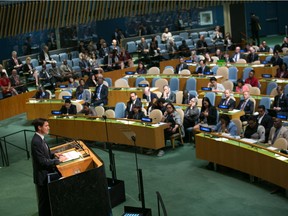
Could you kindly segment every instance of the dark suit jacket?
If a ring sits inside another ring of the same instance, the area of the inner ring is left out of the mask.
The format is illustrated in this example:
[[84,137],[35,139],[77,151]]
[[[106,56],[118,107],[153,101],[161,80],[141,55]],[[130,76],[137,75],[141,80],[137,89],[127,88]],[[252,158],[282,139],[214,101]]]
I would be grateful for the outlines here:
[[[41,63],[42,65],[44,60],[45,62],[45,55],[43,50],[41,50],[39,54],[40,65]],[[52,59],[50,56],[49,50],[48,53],[47,53],[49,57],[50,62]]]
[[87,66],[89,68],[90,65],[88,61],[86,60],[82,60],[80,61],[79,62],[79,66],[82,72],[83,70],[84,72],[84,68],[85,70]]
[[258,54],[254,53],[253,57],[251,53],[249,54],[248,54],[246,59],[247,61],[247,63],[251,63],[255,61],[259,60],[259,58]]
[[[260,125],[264,126],[265,130],[265,143],[269,142],[268,141],[270,130],[273,126],[273,122],[272,117],[267,114],[265,114],[262,119],[260,123]],[[259,118],[259,114],[257,118],[258,120]]]
[[[207,119],[207,124],[210,125],[216,125],[217,123],[217,109],[213,106],[212,105],[209,109]],[[201,112],[199,117],[200,121],[202,121],[206,118],[205,117],[202,113],[203,111],[201,107]]]
[[105,48],[100,48],[99,51],[99,55],[102,59],[103,58],[107,55],[108,55],[109,51],[109,48],[107,47]]
[[[27,64],[27,63],[23,65],[22,69],[24,73],[27,72],[29,72],[30,69],[28,65]],[[30,63],[30,64],[32,68],[33,70],[34,68],[34,67],[32,63]]]
[[221,100],[219,104],[220,105],[227,105],[229,109],[234,109],[236,105],[236,102],[232,99],[230,98],[227,104],[226,103],[226,98],[225,98],[221,99]]
[[61,162],[57,159],[55,159],[53,154],[51,154],[49,147],[46,148],[45,143],[39,135],[35,133],[32,139],[31,144],[32,163],[33,167],[33,171],[34,183],[37,185],[43,186],[43,185],[47,184],[47,175],[48,173],[52,173],[54,170],[55,165],[59,164]]
[[62,105],[61,109],[60,110],[62,114],[67,114],[67,113],[71,115],[73,115],[77,114],[77,112],[76,105],[72,104],[71,105],[69,110],[66,110],[68,109],[64,106],[66,105]]
[[[14,58],[11,58],[8,63],[8,69],[10,73],[11,73],[11,71],[15,68],[13,67],[17,65],[15,63],[13,59]],[[22,65],[22,61],[18,58],[17,58],[19,66],[21,63]],[[18,68],[17,70],[18,72],[22,70],[22,68]]]
[[50,95],[50,93],[46,91],[45,91],[43,95],[40,91],[37,91],[34,97],[34,98],[39,99],[49,99]]
[[196,73],[199,74],[203,74],[205,72],[209,72],[210,70],[211,69],[207,66],[206,65],[203,71],[203,68],[199,66],[197,69]]
[[274,98],[273,107],[281,107],[280,113],[281,112],[288,112],[288,100],[287,96],[285,96],[284,92],[283,95],[280,99],[280,96],[278,95],[277,94]]
[[95,101],[97,98],[97,93],[99,90],[100,86],[97,86],[95,89],[94,95],[93,97],[93,101],[97,102],[98,105],[102,103],[105,105],[107,105],[108,101],[108,87],[105,85],[103,83],[101,88],[100,95],[100,99],[99,97],[97,101]]
[[[250,100],[246,103],[246,104],[244,108],[244,111],[246,115],[250,115],[253,114],[254,104],[254,102]],[[240,110],[242,105],[244,102],[244,100],[241,100],[238,105],[236,109],[239,109]]]
[[[166,100],[165,98],[165,102],[177,103],[176,102],[176,94],[173,92],[171,90],[169,96]],[[161,97],[164,98],[163,96],[163,92]]]
[[177,65],[175,70],[174,73],[175,74],[179,74],[180,71],[186,69],[188,69],[188,65],[185,63],[182,64],[182,69],[179,71],[180,67],[181,64],[179,64]]
[[[230,62],[236,62],[234,60],[235,54],[232,54],[234,55],[230,58]],[[241,58],[241,59],[245,59],[245,56],[244,55],[240,53],[240,56],[237,61]]]
[[[126,115],[127,117],[130,112],[131,105],[134,103],[130,100],[127,102],[126,109]],[[136,102],[135,100],[135,105],[138,106],[142,107],[142,103],[140,98],[137,97]]]
[[158,98],[157,94],[156,94],[152,92],[150,92],[150,100],[148,101],[147,98],[147,97],[144,93],[142,97],[142,98],[147,100],[149,103],[151,100],[152,102],[154,98],[157,98],[158,100]]
[[270,63],[274,65],[272,66],[278,65],[279,66],[283,64],[283,59],[279,57],[276,59],[273,55],[269,62]]

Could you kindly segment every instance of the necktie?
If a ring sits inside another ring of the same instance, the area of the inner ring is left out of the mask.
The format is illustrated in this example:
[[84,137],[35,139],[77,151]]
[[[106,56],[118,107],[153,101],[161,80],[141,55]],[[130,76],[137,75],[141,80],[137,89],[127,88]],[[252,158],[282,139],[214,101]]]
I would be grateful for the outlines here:
[[147,102],[150,102],[150,96],[147,96]]
[[44,138],[43,140],[44,148],[45,148],[47,152],[49,152],[49,148]]
[[100,99],[100,94],[102,86],[101,84],[98,89],[97,98]]

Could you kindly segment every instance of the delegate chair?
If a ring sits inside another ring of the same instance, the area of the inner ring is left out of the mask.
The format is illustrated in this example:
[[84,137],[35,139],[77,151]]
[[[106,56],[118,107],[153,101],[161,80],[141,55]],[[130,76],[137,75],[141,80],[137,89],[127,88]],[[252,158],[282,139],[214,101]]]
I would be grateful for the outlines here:
[[125,111],[126,107],[125,103],[121,102],[117,102],[119,103],[116,103],[115,110],[115,118],[125,118]]
[[160,69],[157,67],[152,67],[148,70],[147,74],[160,74]]
[[173,92],[178,91],[179,91],[179,79],[177,77],[173,77],[172,79],[171,77],[169,84],[171,91],[175,91]]
[[184,69],[180,71],[179,74],[184,75],[191,75],[190,69],[189,71],[188,69]]
[[104,112],[106,113],[104,113],[107,118],[115,118],[115,111],[111,109],[109,109]]
[[149,118],[151,118],[154,124],[155,123],[159,123],[162,119],[163,115],[161,111],[162,110],[156,109],[155,109],[151,111],[149,115]]
[[73,103],[76,107],[77,113],[80,112],[83,108],[83,106],[78,102],[72,102],[72,105]]
[[264,105],[267,111],[268,108],[269,110],[271,106],[271,98],[267,97],[262,97],[259,103],[259,105]]
[[168,85],[168,81],[165,79],[159,78],[161,79],[157,79],[155,82],[155,87],[157,87],[159,91],[163,92],[163,87],[166,85]]
[[[178,130],[178,132],[170,136],[170,140],[173,150],[175,147],[175,141],[176,139],[180,139],[181,145],[183,145],[182,133],[181,132],[181,128],[179,125]],[[181,119],[182,124],[183,124],[184,118],[184,112],[181,108],[177,108],[176,110],[179,114]]]
[[249,94],[256,95],[260,95],[261,93],[259,88],[257,87],[251,87],[249,91],[251,93]]
[[278,87],[276,86],[278,86],[276,82],[269,82],[267,86],[266,93],[266,95],[270,95],[273,89],[276,88]]
[[114,86],[117,87],[129,87],[128,81],[126,79],[120,78],[121,79],[117,79],[115,82]]
[[246,67],[247,68],[244,68],[243,73],[243,77],[242,78],[244,82],[249,76],[250,71],[253,70],[251,67]]
[[278,138],[277,140],[276,138],[275,144],[274,142],[273,147],[280,149],[285,149],[286,151],[288,147],[288,143],[286,139],[284,138]]
[[64,95],[65,96],[72,96],[71,92],[69,91],[61,91],[58,96],[58,99],[62,99]]
[[109,87],[113,86],[112,85],[112,79],[108,77],[105,77],[104,79],[108,84]]
[[155,87],[155,82],[159,79],[161,78],[158,77],[154,77],[152,80],[152,87]]
[[225,81],[221,84],[223,85],[225,89],[229,89],[229,90],[233,91],[234,85],[232,81],[228,80]]
[[230,121],[234,122],[234,123],[237,127],[237,135],[240,136],[242,129],[242,123],[240,119],[233,119]]
[[191,96],[198,97],[198,94],[196,90],[190,90],[189,93],[189,98],[193,97]]
[[79,66],[79,63],[80,59],[78,58],[72,58],[73,67],[74,66]]
[[228,74],[229,72],[228,68],[224,66],[225,67],[219,67],[216,73],[217,76],[222,76],[223,78],[223,80],[228,80],[229,76]]
[[178,104],[182,104],[183,98],[183,91],[177,91],[176,94],[176,103]]
[[138,87],[139,83],[144,80],[146,79],[143,77],[137,77],[135,83],[135,87]]
[[163,70],[163,74],[174,74],[174,69],[172,68],[166,68]]
[[208,97],[212,105],[215,106],[215,100],[216,96],[214,92],[207,92],[205,95],[205,97]]
[[241,59],[237,59],[239,60],[235,63],[245,64],[248,62],[244,59],[240,58]]
[[217,72],[217,71],[219,67],[220,66],[215,65],[217,66],[215,66],[210,70],[212,71],[215,76]]
[[186,88],[185,88],[188,92],[192,90],[196,90],[196,83],[197,85],[196,81],[197,82],[195,78],[192,77],[190,78],[186,81]]
[[68,59],[68,54],[66,53],[61,53],[60,52],[59,57],[60,62],[64,62],[62,61],[66,59],[67,61]]
[[96,106],[95,108],[96,114],[97,116],[102,117],[104,115],[105,111],[104,107],[102,106]]
[[228,70],[229,76],[228,76],[230,81],[234,82],[232,83],[236,83],[236,82],[238,78],[238,71],[237,67],[231,66],[233,67],[229,67]]

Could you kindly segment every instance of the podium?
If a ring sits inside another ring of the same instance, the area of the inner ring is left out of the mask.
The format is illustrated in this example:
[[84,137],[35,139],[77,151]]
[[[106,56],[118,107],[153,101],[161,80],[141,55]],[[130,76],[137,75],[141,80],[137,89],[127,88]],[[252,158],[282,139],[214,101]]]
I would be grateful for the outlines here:
[[53,181],[53,177],[48,184],[48,188],[51,210],[51,214],[54,216],[73,215],[98,216],[108,216],[112,215],[107,182],[104,165],[100,158],[89,149],[83,142],[73,141],[50,149],[54,153],[63,153],[71,157],[66,161],[56,166],[62,177]]

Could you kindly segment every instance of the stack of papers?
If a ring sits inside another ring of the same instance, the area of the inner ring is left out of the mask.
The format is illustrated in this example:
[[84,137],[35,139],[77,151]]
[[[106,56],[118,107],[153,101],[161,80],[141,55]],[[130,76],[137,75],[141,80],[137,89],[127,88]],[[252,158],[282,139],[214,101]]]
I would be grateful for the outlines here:
[[253,143],[251,144],[256,143],[257,143],[257,140],[246,138],[242,138],[241,141],[249,143]]
[[62,154],[62,155],[66,157],[67,159],[64,161],[62,162],[66,162],[72,160],[77,159],[81,157],[81,153],[74,151],[68,151],[70,152],[66,152]]

